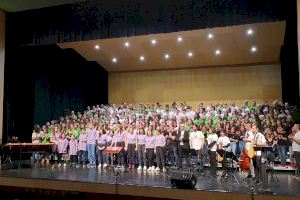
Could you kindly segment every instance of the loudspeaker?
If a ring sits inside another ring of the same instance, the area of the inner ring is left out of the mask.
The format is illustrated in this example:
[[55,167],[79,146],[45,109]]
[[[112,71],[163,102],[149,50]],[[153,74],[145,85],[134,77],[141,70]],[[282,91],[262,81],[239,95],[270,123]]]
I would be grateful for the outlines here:
[[180,189],[195,189],[195,187],[197,183],[197,178],[194,173],[180,170],[176,170],[176,171],[171,172],[170,181],[171,179],[171,186]]

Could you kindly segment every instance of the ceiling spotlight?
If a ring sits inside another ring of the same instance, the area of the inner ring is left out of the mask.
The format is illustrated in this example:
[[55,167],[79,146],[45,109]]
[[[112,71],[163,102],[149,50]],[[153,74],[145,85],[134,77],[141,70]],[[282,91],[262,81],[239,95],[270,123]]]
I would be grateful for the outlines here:
[[182,42],[183,38],[182,40],[182,37],[178,36],[180,37],[177,37],[177,42]]
[[168,54],[166,54],[164,55],[165,59],[169,59],[170,57],[170,55]]
[[255,32],[251,29],[248,29],[247,31],[247,35],[251,35]]
[[193,55],[193,53],[192,52],[188,52],[188,57],[192,57]]
[[113,57],[115,58],[112,58],[112,62],[115,63],[117,63],[117,58]]
[[97,51],[98,49],[99,51],[100,47],[99,45],[95,45],[94,47]]
[[157,41],[154,39],[152,39],[151,42],[152,45],[155,45]]
[[220,55],[221,53],[221,52],[218,48],[215,52],[215,55]]
[[207,39],[213,39],[214,37],[215,36],[211,33],[209,33],[207,37],[209,38]]
[[145,59],[145,57],[144,56],[140,56],[139,60],[142,61],[146,60]]
[[257,50],[258,49],[254,46],[252,47],[251,48],[251,52],[256,52]]
[[130,43],[129,42],[125,42],[124,45],[125,47],[129,47],[130,45]]

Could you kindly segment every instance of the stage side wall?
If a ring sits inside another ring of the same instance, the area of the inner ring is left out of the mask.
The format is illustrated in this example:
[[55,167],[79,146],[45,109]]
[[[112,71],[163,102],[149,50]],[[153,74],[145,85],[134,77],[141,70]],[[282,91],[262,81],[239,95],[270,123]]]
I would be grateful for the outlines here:
[[3,107],[4,89],[4,66],[5,48],[5,14],[1,9],[0,11],[0,144],[2,144],[3,128]]
[[271,64],[269,65],[243,66],[225,67],[218,67],[176,70],[156,71],[134,72],[113,72],[109,73],[109,103],[120,103],[124,102],[131,103],[153,103],[157,102],[164,103],[170,103],[174,101],[179,102],[187,102],[194,106],[201,102],[207,103],[214,102],[230,102],[234,101],[240,104],[246,99],[261,102],[265,100],[273,100],[282,98],[281,89],[281,77],[280,64]]

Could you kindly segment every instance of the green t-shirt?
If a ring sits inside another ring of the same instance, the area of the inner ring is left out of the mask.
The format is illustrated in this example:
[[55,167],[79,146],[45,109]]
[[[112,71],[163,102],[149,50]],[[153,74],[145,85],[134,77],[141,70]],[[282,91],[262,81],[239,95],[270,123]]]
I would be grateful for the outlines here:
[[43,133],[42,138],[42,143],[49,143],[50,141],[50,139],[52,134],[50,131],[47,133]]
[[193,120],[193,123],[198,126],[200,125],[200,120],[201,119],[197,118]]

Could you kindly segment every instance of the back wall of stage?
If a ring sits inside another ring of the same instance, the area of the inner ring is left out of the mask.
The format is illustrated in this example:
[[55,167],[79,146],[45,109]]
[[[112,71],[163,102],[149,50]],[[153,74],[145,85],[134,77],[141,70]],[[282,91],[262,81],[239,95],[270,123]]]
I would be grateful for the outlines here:
[[207,103],[212,102],[230,102],[234,101],[240,104],[244,99],[253,100],[257,100],[261,102],[265,100],[273,100],[282,98],[281,89],[281,75],[280,64],[270,64],[266,65],[243,66],[223,67],[210,67],[193,69],[171,70],[155,71],[133,72],[115,72],[109,73],[109,103],[120,103],[124,102],[131,103],[153,103],[158,102],[162,103],[181,102],[185,101],[194,106],[201,102]]

